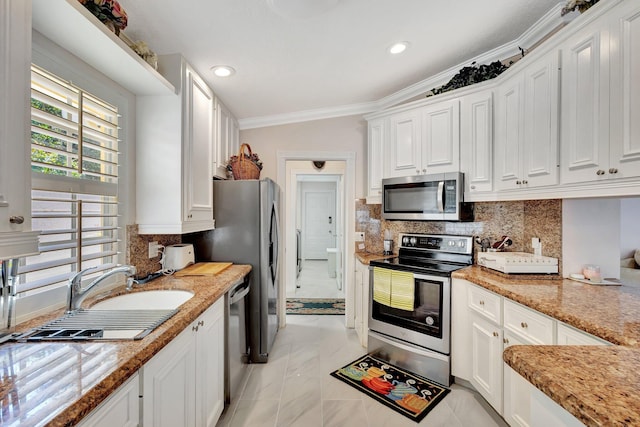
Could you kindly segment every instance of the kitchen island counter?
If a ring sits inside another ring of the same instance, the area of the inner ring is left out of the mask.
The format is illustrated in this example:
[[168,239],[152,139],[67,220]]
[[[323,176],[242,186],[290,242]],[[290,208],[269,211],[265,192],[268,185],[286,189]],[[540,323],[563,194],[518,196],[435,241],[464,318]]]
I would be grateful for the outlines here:
[[[195,295],[183,304],[177,313],[141,340],[74,342],[6,343],[0,346],[0,362],[3,368],[0,386],[0,397],[3,425],[38,426],[66,426],[75,425],[115,391],[140,369],[148,361],[220,298],[235,284],[242,281],[251,271],[251,265],[233,265],[215,276],[205,277],[182,277],[164,276],[129,292],[141,292],[160,289],[178,289],[192,291]],[[20,330],[25,330],[38,326],[63,314],[63,309],[18,325]],[[106,298],[118,295],[126,292],[123,286],[87,301],[86,306]]]
[[585,284],[570,280],[533,280],[506,278],[477,266],[473,266],[454,273],[452,277],[466,280],[563,322],[617,345],[609,346],[538,346],[520,345],[508,347],[503,354],[503,359],[510,367],[584,424],[590,426],[617,426],[640,425],[640,375],[636,367],[640,364],[640,290],[630,286],[601,286]]

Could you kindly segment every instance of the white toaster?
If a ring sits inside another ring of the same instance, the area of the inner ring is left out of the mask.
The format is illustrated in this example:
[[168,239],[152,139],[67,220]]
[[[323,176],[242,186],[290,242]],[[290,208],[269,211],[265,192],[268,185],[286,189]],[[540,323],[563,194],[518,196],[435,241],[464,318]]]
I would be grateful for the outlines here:
[[167,246],[165,249],[164,270],[173,270],[175,271],[180,270],[195,262],[194,253],[194,249],[192,244],[177,244],[175,245]]

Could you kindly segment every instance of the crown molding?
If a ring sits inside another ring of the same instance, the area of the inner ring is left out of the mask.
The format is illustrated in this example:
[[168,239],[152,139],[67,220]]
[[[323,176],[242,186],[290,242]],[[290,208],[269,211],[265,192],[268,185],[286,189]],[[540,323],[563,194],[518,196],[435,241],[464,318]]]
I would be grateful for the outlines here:
[[338,106],[265,116],[252,117],[238,120],[240,130],[303,122],[317,120],[369,113],[392,107],[424,95],[432,89],[446,83],[463,67],[475,62],[481,64],[487,63],[512,57],[520,52],[519,47],[527,49],[539,42],[545,37],[567,23],[567,19],[560,16],[564,2],[558,4],[551,9],[519,37],[514,40],[454,66],[428,78],[406,87],[394,93],[372,102]]

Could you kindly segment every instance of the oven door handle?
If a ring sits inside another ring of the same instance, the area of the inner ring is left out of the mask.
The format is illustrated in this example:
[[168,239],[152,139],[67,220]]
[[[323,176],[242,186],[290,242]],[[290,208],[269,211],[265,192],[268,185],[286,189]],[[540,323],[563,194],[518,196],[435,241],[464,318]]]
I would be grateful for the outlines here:
[[439,181],[438,185],[437,194],[437,203],[438,211],[442,213],[444,213],[444,186],[445,182],[443,181]]

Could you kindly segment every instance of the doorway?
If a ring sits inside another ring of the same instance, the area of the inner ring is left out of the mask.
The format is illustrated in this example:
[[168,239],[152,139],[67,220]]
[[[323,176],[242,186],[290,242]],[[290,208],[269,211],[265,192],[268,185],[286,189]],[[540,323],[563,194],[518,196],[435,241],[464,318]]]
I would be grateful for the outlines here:
[[[335,247],[335,279],[331,277],[337,291],[339,284],[345,300],[345,325],[353,328],[353,284],[353,256],[345,249],[353,246],[349,225],[354,223],[354,209],[348,201],[353,201],[355,196],[355,153],[315,152],[278,152],[278,182],[283,192],[281,208],[282,215],[281,222],[284,233],[284,246],[282,255],[281,283],[283,283],[280,301],[280,323],[282,328],[286,323],[286,299],[288,295],[295,295],[298,275],[299,258],[302,258],[302,275],[305,270],[305,264],[320,261],[320,265],[309,265],[309,271],[330,271],[328,264],[329,260],[329,242],[319,243],[315,247],[324,246],[324,256],[319,251],[315,254],[298,256],[298,237],[303,234],[301,229],[303,214],[302,209],[298,210],[305,193],[304,187],[312,183],[335,183],[335,218],[327,212],[316,218],[308,217],[319,224],[324,222],[325,232],[329,236],[327,225],[335,226],[330,228]],[[307,190],[307,201],[317,204],[319,199],[325,196]],[[312,164],[316,160],[324,160],[325,166],[319,169]],[[301,244],[304,249],[304,238],[300,238]],[[332,216],[330,224],[328,216]]]

